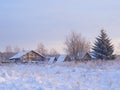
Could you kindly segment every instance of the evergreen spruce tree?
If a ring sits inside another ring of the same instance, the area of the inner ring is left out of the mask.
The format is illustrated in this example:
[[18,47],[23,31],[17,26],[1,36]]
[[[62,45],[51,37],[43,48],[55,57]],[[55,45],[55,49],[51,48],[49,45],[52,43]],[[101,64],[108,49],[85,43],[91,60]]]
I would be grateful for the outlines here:
[[93,52],[94,56],[98,59],[108,59],[106,60],[110,59],[114,59],[115,58],[113,54],[114,50],[113,45],[112,46],[111,41],[108,37],[105,31],[103,30],[101,30],[101,32],[99,36],[97,37],[93,47]]

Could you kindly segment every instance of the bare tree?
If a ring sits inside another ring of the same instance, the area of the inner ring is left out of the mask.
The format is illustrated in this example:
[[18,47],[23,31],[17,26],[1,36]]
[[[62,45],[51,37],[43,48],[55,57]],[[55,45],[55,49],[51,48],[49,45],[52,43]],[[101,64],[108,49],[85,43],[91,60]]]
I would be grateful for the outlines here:
[[78,53],[83,52],[88,52],[90,49],[89,42],[86,41],[85,38],[82,37],[80,33],[73,32],[72,31],[70,35],[66,37],[65,44],[66,48],[65,49],[66,52],[75,59],[77,59],[77,57]]
[[17,46],[15,47],[14,48],[14,52],[16,53],[20,52],[20,48]]
[[48,52],[45,46],[41,43],[37,45],[37,47],[36,51],[43,55],[47,55]]
[[12,53],[13,51],[11,46],[9,45],[7,46],[6,47],[6,53]]
[[6,47],[5,51],[2,56],[4,59],[5,60],[7,60],[14,55],[13,48],[9,45],[7,46]]
[[60,54],[56,51],[58,50],[56,50],[53,48],[52,48],[49,53],[49,55],[54,56],[58,55]]

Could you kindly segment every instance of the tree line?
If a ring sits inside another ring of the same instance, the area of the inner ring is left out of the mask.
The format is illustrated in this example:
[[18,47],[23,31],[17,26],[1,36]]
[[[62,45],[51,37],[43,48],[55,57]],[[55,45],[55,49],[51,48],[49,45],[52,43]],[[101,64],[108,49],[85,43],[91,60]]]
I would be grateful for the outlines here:
[[[48,50],[43,43],[39,43],[39,45],[38,43],[35,49],[35,51],[36,51],[42,55],[47,56],[47,55],[54,56],[59,55],[59,53],[56,49],[52,48],[53,49]],[[14,47],[10,45],[8,45],[7,47],[6,45],[5,52],[2,53],[10,54],[13,53],[14,54],[24,50],[26,49],[22,48],[22,49],[17,46]]]
[[[82,36],[80,33],[73,32],[72,31],[70,35],[66,37],[64,44],[65,46],[64,51],[70,56],[76,60],[78,59],[78,53],[85,52],[92,53],[93,56],[97,59],[103,59],[101,60],[105,59],[106,60],[115,59],[115,55],[113,54],[114,50],[114,48],[110,38],[108,36],[105,30],[101,30],[99,35],[96,37],[96,41],[95,41],[93,46],[92,47],[89,41],[88,41],[83,37]],[[44,44],[40,43],[39,43],[36,48],[35,51],[36,51],[45,56],[49,55],[54,56],[59,55],[59,52],[56,50],[54,48],[48,51]],[[20,48],[16,46],[17,47],[11,47],[10,45],[6,47],[6,53],[16,53],[22,50],[23,50],[25,49],[20,49]]]
[[106,60],[115,59],[115,55],[113,54],[114,50],[113,44],[111,43],[111,39],[110,39],[105,31],[106,30],[101,30],[100,33],[101,34],[96,37],[96,41],[95,41],[93,46],[91,47],[90,43],[89,42],[85,40],[85,38],[81,36],[81,34],[75,32],[71,32],[71,33],[70,35],[66,37],[65,44],[66,46],[65,51],[76,60],[77,60],[78,56],[78,53],[85,52],[93,53],[91,54],[97,59],[103,59],[101,60],[105,59]]

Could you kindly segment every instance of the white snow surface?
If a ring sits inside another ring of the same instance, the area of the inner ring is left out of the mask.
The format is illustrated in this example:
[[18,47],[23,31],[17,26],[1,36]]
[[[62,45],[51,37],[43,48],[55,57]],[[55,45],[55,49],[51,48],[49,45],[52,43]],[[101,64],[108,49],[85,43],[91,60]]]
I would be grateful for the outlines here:
[[104,62],[96,61],[98,62],[91,61],[83,63],[76,64],[72,62],[67,62],[60,64],[44,65],[46,64],[1,64],[0,67],[0,90],[120,90],[120,60],[115,60],[117,61],[108,61]]

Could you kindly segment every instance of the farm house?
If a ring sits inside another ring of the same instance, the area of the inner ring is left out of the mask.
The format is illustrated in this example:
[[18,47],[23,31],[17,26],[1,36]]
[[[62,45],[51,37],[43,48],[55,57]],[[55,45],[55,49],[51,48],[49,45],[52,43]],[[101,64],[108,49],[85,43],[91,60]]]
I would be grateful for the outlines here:
[[26,50],[22,51],[13,56],[14,57],[8,58],[11,60],[20,61],[24,62],[31,61],[39,60],[37,61],[45,59],[44,58],[44,56],[35,51],[31,50],[25,51]]

